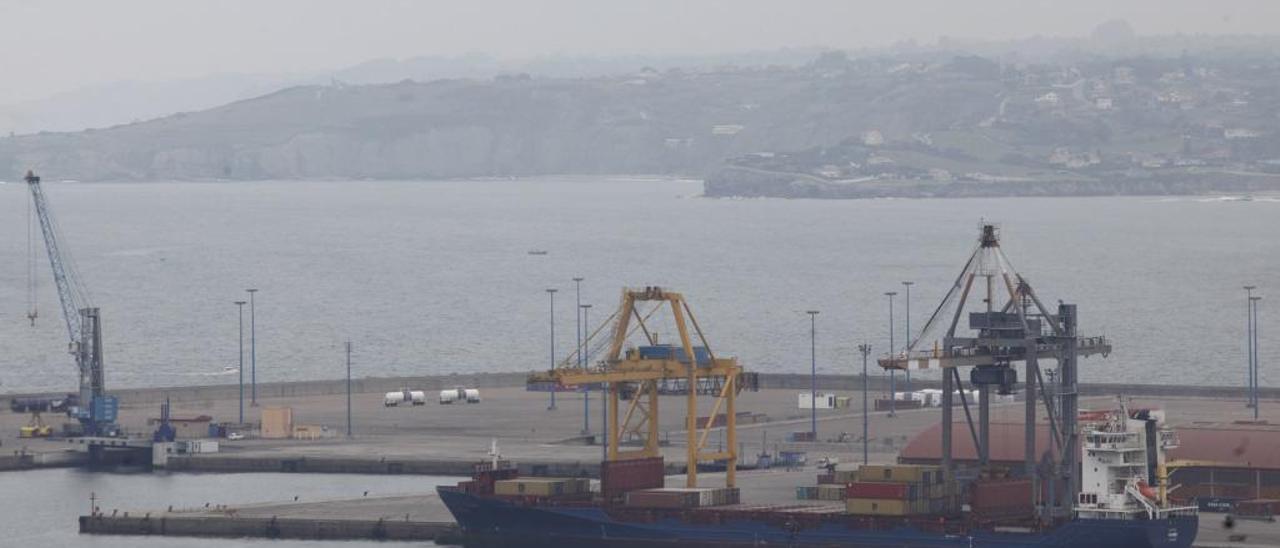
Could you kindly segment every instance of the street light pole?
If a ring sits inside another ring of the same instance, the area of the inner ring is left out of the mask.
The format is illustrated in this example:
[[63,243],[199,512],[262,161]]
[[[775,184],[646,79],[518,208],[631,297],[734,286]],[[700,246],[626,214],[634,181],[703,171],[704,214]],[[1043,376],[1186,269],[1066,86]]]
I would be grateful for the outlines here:
[[[581,298],[581,282],[585,279],[582,277],[574,277],[575,289],[575,334],[577,341],[576,353],[577,357],[576,363],[580,368],[583,364],[583,360],[582,341],[583,337],[582,332],[583,326]],[[585,436],[589,433],[588,411],[589,407],[589,390],[584,387],[584,426],[581,433]]]
[[255,293],[259,290],[255,288],[251,288],[246,290],[249,294],[251,332],[250,335],[251,379],[251,407],[258,406],[256,395],[256,325],[255,302]]
[[1258,314],[1258,305],[1262,297],[1258,296],[1251,297],[1252,307],[1253,339],[1252,343],[1253,361],[1253,415],[1256,422],[1259,418],[1259,393],[1260,389],[1259,376],[1260,365],[1258,356],[1259,354],[1258,333],[1259,329]]
[[816,315],[820,312],[816,310],[810,310],[806,313],[810,315],[811,321],[811,433],[813,442],[817,442],[816,413],[817,409],[816,394]]
[[1246,350],[1248,366],[1247,373],[1247,401],[1246,408],[1254,406],[1254,371],[1255,367],[1254,340],[1254,314],[1253,314],[1254,302],[1252,292],[1257,287],[1253,285],[1247,285],[1243,287],[1247,293],[1247,331],[1246,335],[1247,343],[1247,350]]
[[346,435],[349,440],[353,437],[352,426],[352,405],[351,362],[352,344],[348,340],[345,345],[346,355],[346,372],[347,376],[346,380],[347,396],[347,430]]
[[[553,370],[555,367],[555,332],[554,325],[555,317],[554,296],[558,289],[550,288],[546,290],[550,297],[550,365]],[[556,397],[557,384],[553,383],[551,386],[550,399],[548,410],[556,410]]]
[[[911,287],[915,283],[912,281],[903,281],[902,284],[905,288],[905,323],[904,350],[909,350],[912,336],[910,319],[911,317],[910,299],[911,293]],[[909,393],[912,389],[911,384],[911,369],[905,369],[905,382],[906,386],[905,390]]]
[[[898,294],[895,290],[883,293],[889,298],[889,351],[891,360],[895,351],[894,328],[894,296]],[[888,417],[896,417],[896,369],[890,369],[890,403]]]
[[244,425],[244,385],[243,364],[244,366],[243,343],[243,306],[247,301],[234,301],[238,308],[239,320],[239,344],[238,361],[239,365],[238,369],[239,383],[239,423]]
[[[590,394],[589,385],[584,385],[583,430],[584,435],[590,435],[589,420],[589,412]],[[583,338],[578,350],[579,356],[579,362],[583,368],[587,365],[586,348],[589,344],[589,334]],[[588,314],[591,304],[579,304],[584,332],[589,329]]]
[[863,399],[862,405],[863,407],[862,418],[863,434],[862,432],[864,465],[869,464],[869,433],[868,378],[868,356],[872,348],[869,343],[865,343],[858,346],[858,349],[862,356],[862,365],[863,387],[862,385]]

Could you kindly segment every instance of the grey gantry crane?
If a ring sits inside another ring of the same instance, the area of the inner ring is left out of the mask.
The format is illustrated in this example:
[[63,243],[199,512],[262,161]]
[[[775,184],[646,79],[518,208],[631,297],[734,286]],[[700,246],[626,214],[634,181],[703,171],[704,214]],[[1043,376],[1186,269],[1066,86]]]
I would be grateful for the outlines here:
[[43,237],[69,338],[69,351],[75,358],[79,374],[78,403],[67,412],[79,421],[81,428],[79,435],[113,437],[119,435],[119,428],[116,423],[119,399],[105,393],[100,310],[92,305],[88,293],[79,276],[74,263],[59,247],[58,227],[43,192],[39,177],[28,171],[25,178],[31,193],[34,207]]
[[[975,249],[941,303],[918,334],[908,334],[908,349],[882,357],[878,363],[885,369],[933,369],[942,371],[942,464],[950,473],[955,471],[952,450],[953,398],[958,395],[981,468],[987,468],[991,454],[990,411],[991,391],[1008,395],[1019,385],[1016,364],[1025,363],[1025,376],[1021,385],[1025,392],[1024,473],[1033,483],[1032,502],[1044,518],[1051,519],[1069,512],[1079,491],[1078,393],[1077,358],[1111,353],[1111,342],[1103,336],[1080,337],[1077,333],[1077,305],[1059,302],[1056,310],[1046,308],[1027,280],[1013,268],[1000,246],[997,226],[984,223]],[[1042,403],[1048,419],[1051,462],[1042,467],[1036,445],[1037,405]],[[978,416],[975,422],[962,386],[960,368],[969,368],[970,384],[978,389]],[[1039,364],[1040,360],[1055,360],[1058,368],[1053,389],[1054,406]],[[1041,497],[1040,483],[1048,482],[1050,497]],[[963,333],[962,319],[968,311],[968,333]]]

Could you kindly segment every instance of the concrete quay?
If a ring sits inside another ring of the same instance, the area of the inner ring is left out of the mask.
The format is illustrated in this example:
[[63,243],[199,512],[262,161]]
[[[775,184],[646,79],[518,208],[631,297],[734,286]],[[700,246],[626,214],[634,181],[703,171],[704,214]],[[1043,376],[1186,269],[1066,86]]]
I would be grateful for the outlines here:
[[100,514],[79,517],[79,530],[83,534],[327,540],[437,541],[456,536],[457,526],[434,494],[424,495],[368,498],[304,503],[277,503],[188,511],[183,510],[110,515]]

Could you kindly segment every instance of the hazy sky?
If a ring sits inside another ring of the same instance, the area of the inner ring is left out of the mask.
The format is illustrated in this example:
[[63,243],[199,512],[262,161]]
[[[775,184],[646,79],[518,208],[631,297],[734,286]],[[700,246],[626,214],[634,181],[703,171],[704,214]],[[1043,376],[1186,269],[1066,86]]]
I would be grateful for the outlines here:
[[1097,23],[1114,18],[1128,19],[1140,34],[1195,33],[1274,33],[1280,29],[1280,0],[467,0],[446,2],[397,0],[0,0],[0,103],[40,97],[88,84],[122,80],[160,80],[225,72],[286,72],[338,68],[373,58],[487,52],[507,58],[559,53],[700,53],[817,45],[845,48],[880,45],[907,39],[929,42],[940,36],[999,39],[1036,35],[1086,35]]

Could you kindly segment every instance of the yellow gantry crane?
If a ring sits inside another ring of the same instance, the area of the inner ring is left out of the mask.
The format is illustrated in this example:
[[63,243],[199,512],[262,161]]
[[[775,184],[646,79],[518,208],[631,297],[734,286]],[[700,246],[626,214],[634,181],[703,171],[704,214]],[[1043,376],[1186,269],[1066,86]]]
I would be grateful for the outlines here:
[[[734,488],[737,462],[736,397],[743,387],[741,380],[743,371],[736,358],[718,358],[714,354],[682,294],[657,287],[646,287],[641,289],[623,289],[620,307],[605,323],[613,322],[611,339],[604,358],[593,365],[581,366],[567,360],[550,371],[529,376],[529,383],[554,383],[558,385],[607,384],[608,420],[607,461],[660,457],[659,395],[667,389],[683,384],[686,399],[687,461],[687,487],[697,487],[697,463],[722,461],[727,463],[726,485]],[[668,309],[679,338],[677,344],[661,345],[646,321],[664,309]],[[708,451],[707,441],[723,409],[726,444],[723,450]],[[698,424],[698,397],[700,392],[715,397],[714,406],[703,424]],[[627,437],[643,439],[642,448],[623,450],[620,443]],[[638,331],[643,333],[643,345],[627,348],[627,339]],[[623,394],[631,394],[626,411],[619,413]],[[652,309],[642,314],[641,309],[651,304]]]

